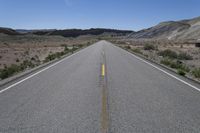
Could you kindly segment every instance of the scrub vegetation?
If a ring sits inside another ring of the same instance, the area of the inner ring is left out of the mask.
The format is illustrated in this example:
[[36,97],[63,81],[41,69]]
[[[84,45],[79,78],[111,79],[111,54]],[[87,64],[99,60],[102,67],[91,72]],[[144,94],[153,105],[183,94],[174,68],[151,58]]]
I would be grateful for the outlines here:
[[154,40],[148,39],[150,40],[131,40],[127,41],[123,40],[123,41],[119,39],[120,40],[113,40],[112,42],[129,51],[144,57],[148,59],[166,66],[178,74],[182,76],[186,76],[194,79],[200,81],[200,50],[198,46],[199,43],[191,42],[178,41]]

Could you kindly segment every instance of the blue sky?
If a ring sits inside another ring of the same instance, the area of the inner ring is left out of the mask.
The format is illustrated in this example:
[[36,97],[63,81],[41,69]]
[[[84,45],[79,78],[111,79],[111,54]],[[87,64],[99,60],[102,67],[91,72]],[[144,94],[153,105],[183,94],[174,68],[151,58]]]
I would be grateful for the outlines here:
[[121,29],[138,30],[152,26],[162,21],[177,20],[196,17],[200,15],[200,0],[0,0],[0,27],[8,27],[20,29],[47,29],[54,28],[58,29],[75,28],[80,28],[84,29],[89,28],[110,28]]

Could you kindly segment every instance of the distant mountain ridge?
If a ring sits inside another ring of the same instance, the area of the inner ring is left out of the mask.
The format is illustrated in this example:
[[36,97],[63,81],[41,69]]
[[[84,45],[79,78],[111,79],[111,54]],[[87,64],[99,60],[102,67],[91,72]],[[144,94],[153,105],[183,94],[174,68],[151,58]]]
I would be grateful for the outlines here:
[[136,32],[133,33],[128,36],[128,38],[135,39],[167,39],[171,40],[184,39],[192,39],[196,40],[200,39],[200,17],[196,17],[196,18],[184,20],[178,21],[169,21],[160,23],[157,25],[153,27]]
[[6,28],[0,27],[0,33],[10,35],[19,35],[21,34],[16,31],[10,28]]
[[57,29],[37,29],[39,30],[36,29],[32,30],[20,29],[16,29],[15,31],[22,34],[32,33],[42,31],[44,31],[48,32],[46,31],[50,32],[51,31],[55,31]]
[[9,35],[21,35],[28,34],[41,35],[45,35],[49,36],[54,35],[59,35],[65,37],[77,37],[83,35],[100,35],[106,33],[118,35],[126,35],[131,33],[134,31],[126,30],[119,30],[111,29],[95,28],[83,30],[81,29],[67,29],[63,30],[49,29],[34,30],[30,30],[18,29],[16,30],[8,28],[0,28],[0,33],[6,34]]
[[95,28],[97,29],[91,28],[93,29],[80,30],[82,29],[72,29],[60,30],[44,31],[39,31],[33,32],[33,34],[40,35],[60,35],[66,37],[77,37],[81,35],[100,35],[106,33],[112,33],[124,35],[132,33],[134,31],[122,30],[109,29],[105,29]]

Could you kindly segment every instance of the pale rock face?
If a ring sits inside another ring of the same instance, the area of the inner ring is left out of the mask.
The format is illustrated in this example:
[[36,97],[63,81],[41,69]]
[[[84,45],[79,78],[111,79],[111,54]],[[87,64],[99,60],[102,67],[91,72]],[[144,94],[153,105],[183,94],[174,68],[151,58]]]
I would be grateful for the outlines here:
[[200,37],[200,17],[197,17],[197,18],[185,20],[179,21],[171,21],[159,23],[159,24],[153,27],[139,31],[130,35],[128,38],[137,39],[143,38],[146,39],[166,39],[170,40],[175,39],[199,39]]

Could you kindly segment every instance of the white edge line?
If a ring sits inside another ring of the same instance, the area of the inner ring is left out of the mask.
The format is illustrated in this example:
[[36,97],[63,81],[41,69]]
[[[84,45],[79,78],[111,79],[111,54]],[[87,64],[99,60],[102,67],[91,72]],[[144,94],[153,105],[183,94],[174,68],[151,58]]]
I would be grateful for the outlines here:
[[53,64],[35,73],[27,77],[26,78],[19,81],[1,90],[0,89],[0,94],[4,92],[17,85],[35,76],[42,72],[47,70],[58,64],[71,57],[74,56],[79,53],[83,51],[84,50],[88,49],[90,46],[77,52],[64,58],[57,62],[56,62]]
[[193,85],[192,85],[189,83],[171,74],[160,68],[156,66],[151,63],[150,63],[139,57],[129,52],[114,45],[112,45],[120,49],[125,51],[132,56],[141,61],[153,67],[162,72],[175,79],[193,88],[193,89],[197,89],[195,90],[200,91],[200,89],[197,87]]

